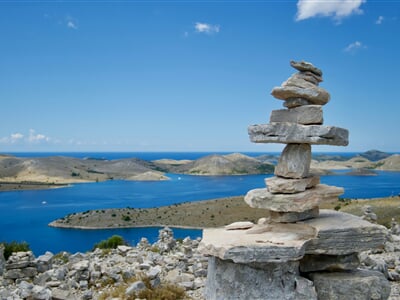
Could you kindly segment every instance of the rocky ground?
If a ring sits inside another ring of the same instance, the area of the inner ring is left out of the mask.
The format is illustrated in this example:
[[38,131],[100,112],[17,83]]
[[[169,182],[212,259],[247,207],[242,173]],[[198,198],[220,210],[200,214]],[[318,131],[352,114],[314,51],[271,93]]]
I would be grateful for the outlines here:
[[[35,258],[31,252],[19,252],[12,255],[7,262],[0,260],[0,299],[5,300],[32,299],[40,300],[45,299],[71,300],[78,299],[137,299],[141,295],[148,299],[160,299],[160,291],[169,292],[169,297],[162,299],[204,299],[203,292],[206,279],[208,260],[196,250],[200,240],[192,240],[187,238],[182,241],[178,241],[173,238],[171,229],[166,228],[160,231],[159,240],[153,245],[149,244],[145,238],[135,247],[121,246],[112,250],[105,250],[97,249],[92,252],[71,254],[63,252],[55,255],[49,252]],[[376,270],[383,273],[386,278],[391,281],[391,300],[400,299],[400,226],[394,223],[392,231],[388,231],[388,239],[384,246],[378,250],[360,253],[361,268]],[[151,296],[149,290],[158,290],[159,294]]]

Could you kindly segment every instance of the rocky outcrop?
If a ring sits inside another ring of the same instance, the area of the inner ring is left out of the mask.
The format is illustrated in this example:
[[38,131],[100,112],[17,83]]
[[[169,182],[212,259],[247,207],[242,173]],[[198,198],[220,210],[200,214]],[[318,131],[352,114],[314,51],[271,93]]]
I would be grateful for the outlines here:
[[187,238],[180,242],[175,240],[170,229],[166,228],[160,231],[159,240],[153,245],[149,244],[146,239],[142,239],[136,247],[122,246],[112,250],[105,250],[97,249],[92,252],[71,254],[64,252],[54,255],[49,252],[36,258],[31,252],[18,252],[11,255],[5,266],[5,272],[0,278],[0,299],[14,300],[25,299],[57,299],[61,300],[98,299],[103,294],[118,286],[126,285],[125,294],[133,296],[137,292],[148,287],[139,278],[146,278],[154,288],[163,283],[170,283],[182,287],[188,295],[196,299],[202,299],[202,290],[207,272],[207,259],[197,252],[198,241]]

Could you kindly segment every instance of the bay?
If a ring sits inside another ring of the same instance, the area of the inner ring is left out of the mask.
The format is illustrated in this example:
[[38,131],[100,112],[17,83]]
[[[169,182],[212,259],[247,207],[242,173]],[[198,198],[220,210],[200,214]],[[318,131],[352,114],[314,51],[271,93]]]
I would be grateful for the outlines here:
[[[264,187],[264,178],[272,175],[220,176],[196,176],[173,174],[167,174],[172,180],[155,182],[111,181],[96,183],[75,184],[71,187],[51,190],[21,191],[0,192],[0,241],[27,241],[36,255],[43,254],[46,250],[55,253],[62,251],[81,252],[90,250],[94,244],[115,234],[123,236],[126,241],[133,245],[137,244],[142,237],[147,237],[151,243],[157,239],[159,228],[146,228],[91,230],[64,229],[48,227],[48,223],[69,213],[78,212],[94,209],[119,208],[127,207],[138,208],[150,208],[191,201],[197,201],[230,196],[243,195],[250,189]],[[376,176],[329,175],[320,177],[322,183],[344,187],[346,192],[341,198],[370,198],[391,196],[400,194],[400,172],[390,172],[378,171]],[[93,157],[101,159],[112,159],[132,157],[137,157],[150,160],[162,158],[181,159],[193,159],[204,156],[205,152],[193,153],[172,153],[168,154],[163,153],[146,153],[141,157],[135,153],[75,153],[76,157]],[[181,238],[188,236],[192,238],[201,237],[201,230],[174,229],[174,237]],[[21,153],[17,156],[38,157],[38,153]],[[39,154],[43,156],[55,155],[55,153]],[[252,153],[256,156],[263,153]]]

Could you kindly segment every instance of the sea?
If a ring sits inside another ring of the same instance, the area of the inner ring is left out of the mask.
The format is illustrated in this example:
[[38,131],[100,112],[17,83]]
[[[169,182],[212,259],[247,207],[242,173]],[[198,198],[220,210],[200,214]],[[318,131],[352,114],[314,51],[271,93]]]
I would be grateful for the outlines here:
[[[17,191],[0,192],[0,241],[8,241],[27,242],[36,256],[43,254],[47,251],[54,253],[65,251],[73,253],[91,250],[94,244],[115,234],[120,235],[131,245],[136,245],[142,237],[146,237],[152,244],[157,240],[160,227],[91,230],[54,228],[47,226],[50,222],[67,214],[95,209],[118,208],[130,207],[135,208],[146,208],[157,207],[186,202],[198,201],[246,194],[250,189],[265,187],[264,179],[270,175],[200,176],[195,176],[180,174],[166,174],[172,180],[164,181],[148,182],[115,180],[103,182],[74,184],[69,187],[49,190]],[[377,176],[365,176],[345,175],[345,171],[338,171],[333,175],[327,175],[321,176],[321,182],[326,184],[344,187],[346,192],[340,198],[370,198],[394,196],[400,194],[400,172],[388,171],[377,171]],[[153,160],[165,158],[174,159],[195,159],[214,153],[196,152],[134,152],[103,153],[98,152],[88,153],[69,152],[65,153],[20,153],[9,153],[21,157],[70,156],[68,157],[105,159],[109,160],[135,157],[146,160]],[[193,239],[201,237],[202,230],[173,228],[175,238],[184,238],[188,236]],[[252,153],[242,153],[254,157],[266,154],[279,155],[279,153]],[[331,155],[353,156],[357,153],[323,153]],[[216,154],[229,154],[220,152]]]

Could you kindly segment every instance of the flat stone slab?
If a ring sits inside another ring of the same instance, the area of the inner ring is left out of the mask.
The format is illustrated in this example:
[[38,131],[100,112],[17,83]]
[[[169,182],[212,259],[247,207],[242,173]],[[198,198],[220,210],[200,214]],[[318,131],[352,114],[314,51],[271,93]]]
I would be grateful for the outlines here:
[[328,201],[335,201],[339,195],[344,194],[344,189],[339,187],[324,185],[326,184],[319,184],[314,187],[303,192],[292,194],[274,194],[269,192],[268,188],[262,188],[250,190],[243,199],[250,207],[266,209],[278,212],[302,212],[313,209],[323,202]]
[[319,299],[342,300],[372,300],[370,299],[384,300],[389,298],[391,289],[390,284],[383,275],[382,273],[376,271],[364,270],[357,270],[348,272],[318,273],[313,273],[310,275],[315,287]]
[[320,87],[316,86],[312,88],[305,88],[294,86],[282,86],[278,87],[274,87],[270,94],[276,98],[282,100],[288,100],[294,98],[302,98],[310,102],[310,104],[323,105],[329,102],[330,98],[330,94],[324,89]]
[[302,72],[306,72],[307,71],[311,72],[316,75],[321,76],[322,76],[322,70],[314,66],[312,63],[304,61],[292,61],[294,60],[290,61],[290,65],[294,68]]
[[356,216],[330,210],[321,210],[318,218],[291,224],[275,223],[263,225],[256,225],[248,230],[227,230],[223,228],[212,228],[203,230],[203,238],[199,246],[201,253],[205,255],[218,257],[223,260],[231,260],[236,263],[257,263],[296,261],[301,259],[306,254],[347,255],[353,253],[381,247],[385,243],[387,229],[383,226],[370,223]]
[[288,109],[272,110],[270,118],[270,123],[277,122],[288,122],[306,125],[309,124],[323,124],[323,113],[321,105],[305,105],[303,106],[299,106],[294,108]]
[[313,187],[320,183],[320,176],[311,176],[306,178],[296,179],[291,179],[274,176],[274,177],[265,178],[265,182],[268,188],[268,191],[275,194],[278,193],[290,194],[302,192],[309,188]]
[[316,125],[304,125],[292,123],[272,123],[268,124],[252,125],[248,127],[248,131],[251,141],[255,143],[282,143],[286,144],[293,143],[303,143],[319,145],[331,145],[344,146],[348,145],[348,138],[349,134],[347,129],[332,126]]
[[360,252],[372,249],[382,248],[386,240],[387,230],[384,226],[371,223],[353,215],[332,210],[321,210],[318,218],[306,220],[300,223],[306,224],[316,229],[318,233],[317,237],[309,241],[307,245],[306,254],[312,254],[344,255],[356,252]]
[[255,225],[251,230],[227,230],[224,228],[212,228],[203,230],[203,239],[199,245],[199,249],[203,254],[218,257],[223,260],[231,260],[236,263],[271,262],[283,262],[299,260],[305,253],[305,245],[307,241],[316,236],[316,232],[312,227],[302,224],[284,224],[277,223],[266,225]]

